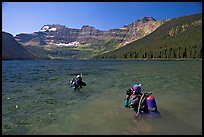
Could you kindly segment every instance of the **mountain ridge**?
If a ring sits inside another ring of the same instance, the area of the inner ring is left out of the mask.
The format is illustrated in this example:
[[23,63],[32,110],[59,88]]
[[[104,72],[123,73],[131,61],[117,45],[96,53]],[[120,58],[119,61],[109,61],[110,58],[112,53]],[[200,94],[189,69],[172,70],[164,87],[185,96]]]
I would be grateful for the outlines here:
[[123,47],[110,52],[99,55],[97,55],[93,58],[98,59],[193,59],[202,58],[202,14],[194,14],[192,15],[183,16],[175,18],[174,18],[170,20],[162,25],[156,30],[147,36],[142,38],[127,45]]
[[[124,46],[126,42],[131,42],[148,34],[155,30],[159,25],[161,25],[162,21],[157,21],[151,17],[144,17],[134,22],[119,28],[111,29],[104,31],[97,29],[94,27],[89,25],[85,25],[80,28],[82,29],[69,28],[63,25],[57,24],[49,24],[45,25],[37,32],[26,34],[25,33],[21,34],[21,33],[16,35],[15,38],[18,42],[24,45],[55,45],[58,43],[68,43],[76,41],[81,42],[83,43],[84,41],[87,43],[91,44],[90,38],[91,39],[104,40],[105,38],[110,37],[114,39],[121,39],[119,40],[124,42],[120,43],[120,46]],[[149,30],[147,26],[145,29],[145,24],[149,25]],[[148,24],[152,23],[152,25],[151,26]],[[158,24],[153,24],[156,23]],[[127,38],[130,37],[129,39]]]
[[38,48],[40,47],[34,47],[34,48],[30,46],[31,47],[26,47],[18,43],[11,34],[3,31],[2,34],[2,59],[5,60],[28,60],[45,59],[49,59],[48,55],[43,51],[45,50]]
[[[21,44],[28,52],[40,59],[42,58],[57,59],[152,59],[187,58],[202,58],[202,42],[201,38],[202,34],[202,19],[201,14],[194,14],[170,19],[156,21],[153,17],[143,17],[129,24],[120,27],[115,29],[110,29],[106,31],[99,30],[92,26],[88,25],[84,25],[79,29],[69,28],[64,25],[56,24],[51,24],[43,25],[40,30],[29,34],[23,33],[18,34],[14,37],[17,42]],[[7,41],[6,39],[3,40]]]

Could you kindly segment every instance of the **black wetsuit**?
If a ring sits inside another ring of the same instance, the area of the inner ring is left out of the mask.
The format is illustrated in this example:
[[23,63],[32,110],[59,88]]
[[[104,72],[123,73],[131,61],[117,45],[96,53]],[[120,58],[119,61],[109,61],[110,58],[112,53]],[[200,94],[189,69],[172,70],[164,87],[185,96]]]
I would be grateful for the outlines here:
[[84,82],[80,79],[78,81],[77,79],[77,84],[81,89],[82,86],[86,86],[86,83]]
[[130,97],[133,93],[131,89],[128,89],[126,92],[126,97],[124,101],[124,105],[125,107],[129,107],[129,101]]
[[[134,108],[134,111],[137,112],[140,99],[143,94],[140,92],[135,96],[135,97],[130,100],[135,100],[135,99],[138,101],[134,102],[136,101],[133,102],[135,103],[131,104],[132,108]],[[140,108],[141,112],[144,112],[142,113],[147,112],[148,112],[148,107],[146,101],[146,95],[144,95],[141,101],[142,101],[140,105],[141,105]]]
[[132,89],[128,89],[126,92],[127,98],[126,96],[127,100],[128,102],[130,98],[130,96],[134,93],[130,90]]
[[80,88],[83,86],[86,86],[86,83],[82,81],[82,78],[78,78],[76,79],[72,79],[71,83],[70,81],[71,87],[74,87],[75,89]]

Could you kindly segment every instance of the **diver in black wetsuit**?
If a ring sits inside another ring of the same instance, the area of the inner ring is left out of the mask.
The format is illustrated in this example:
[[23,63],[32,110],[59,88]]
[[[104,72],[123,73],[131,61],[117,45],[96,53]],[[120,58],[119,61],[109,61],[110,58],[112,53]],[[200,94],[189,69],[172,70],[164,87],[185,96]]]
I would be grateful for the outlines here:
[[80,89],[82,86],[86,86],[86,84],[87,83],[83,82],[82,77],[82,72],[81,75],[77,75],[76,78],[76,82]]
[[[133,86],[129,89],[126,91],[126,99],[124,101],[124,105],[125,107],[129,107],[133,108],[136,113],[138,109],[138,107],[140,100],[141,96],[145,93],[141,93],[141,84],[133,84]],[[146,112],[148,111],[147,108],[146,101],[145,103],[146,100],[142,98],[141,103],[142,103],[141,106],[141,110],[142,112]]]
[[124,107],[127,108],[133,108],[134,112],[136,112],[136,116],[138,116],[138,114],[146,114],[151,117],[159,117],[160,115],[159,111],[158,113],[156,102],[154,97],[153,97],[151,92],[141,92],[141,84],[133,84],[133,86],[129,89],[126,92],[126,96],[124,100]]
[[[146,99],[145,98],[147,94],[145,93],[143,93],[141,91],[141,84],[137,85],[139,84],[134,84],[132,88],[133,88],[133,92],[130,102],[130,107],[134,108],[135,113],[136,112],[138,111],[139,103],[140,105],[140,109],[142,113],[147,112],[148,112],[148,108],[146,103]],[[144,94],[143,98],[142,96]],[[141,99],[141,103],[140,101]]]
[[74,87],[75,89],[80,88],[82,88],[82,86],[86,86],[86,84],[82,79],[82,72],[81,75],[77,75],[75,80],[74,77],[70,82],[71,87]]

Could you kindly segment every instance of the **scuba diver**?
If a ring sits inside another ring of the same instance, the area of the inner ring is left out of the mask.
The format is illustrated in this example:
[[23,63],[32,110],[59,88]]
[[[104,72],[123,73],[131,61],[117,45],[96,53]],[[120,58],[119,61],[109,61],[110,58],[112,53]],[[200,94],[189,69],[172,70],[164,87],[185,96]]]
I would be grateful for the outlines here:
[[71,87],[75,88],[73,89],[82,88],[82,86],[86,86],[86,84],[82,79],[82,72],[81,74],[76,76],[76,79],[73,78],[70,82]]
[[157,108],[155,98],[152,96],[151,95],[152,93],[151,92],[147,92],[143,93],[141,91],[141,84],[133,84],[133,86],[129,89],[126,91],[126,98],[124,100],[124,107],[129,108],[134,108],[132,109],[136,112],[136,116],[140,113],[157,112]]
[[[129,100],[131,96],[132,96],[131,100],[135,98],[137,98],[138,101],[138,98],[141,94],[141,84],[137,85],[139,84],[134,84],[133,86],[126,91],[126,97],[124,101],[124,106],[127,107],[131,107],[133,104],[133,100],[130,106],[129,104]],[[137,95],[139,96],[136,96]]]

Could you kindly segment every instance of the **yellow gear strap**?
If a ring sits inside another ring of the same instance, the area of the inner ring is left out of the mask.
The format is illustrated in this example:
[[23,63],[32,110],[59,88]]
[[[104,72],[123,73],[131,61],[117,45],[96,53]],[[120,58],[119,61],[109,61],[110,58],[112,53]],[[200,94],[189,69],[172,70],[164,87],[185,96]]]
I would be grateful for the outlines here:
[[136,116],[139,114],[140,106],[141,101],[144,95],[143,93],[142,95],[139,102],[138,110]]

